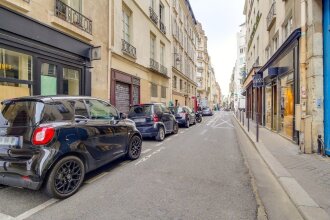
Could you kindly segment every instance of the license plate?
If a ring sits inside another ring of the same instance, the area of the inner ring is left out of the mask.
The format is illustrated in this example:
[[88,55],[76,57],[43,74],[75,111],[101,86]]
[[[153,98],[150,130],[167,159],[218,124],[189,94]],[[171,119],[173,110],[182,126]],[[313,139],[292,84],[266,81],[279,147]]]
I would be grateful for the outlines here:
[[6,145],[15,146],[19,145],[19,138],[17,137],[10,136],[8,137],[0,137],[0,146],[2,145]]
[[147,122],[146,121],[146,119],[145,118],[142,118],[138,119],[134,119],[134,122],[139,123]]

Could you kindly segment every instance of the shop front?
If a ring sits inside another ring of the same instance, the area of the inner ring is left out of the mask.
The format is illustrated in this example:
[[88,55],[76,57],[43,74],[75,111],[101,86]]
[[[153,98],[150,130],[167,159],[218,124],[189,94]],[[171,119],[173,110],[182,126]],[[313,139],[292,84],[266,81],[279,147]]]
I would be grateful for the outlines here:
[[71,37],[54,29],[40,23],[3,7],[0,7],[0,101],[10,98],[23,96],[38,95],[91,95],[90,58],[90,53],[92,46]]
[[296,30],[274,55],[261,69],[264,79],[265,86],[264,87],[264,123],[265,127],[278,133],[285,137],[298,143],[298,132],[295,127],[295,104],[299,104],[299,71],[298,60],[299,54],[298,49],[298,40],[300,36],[300,29]]

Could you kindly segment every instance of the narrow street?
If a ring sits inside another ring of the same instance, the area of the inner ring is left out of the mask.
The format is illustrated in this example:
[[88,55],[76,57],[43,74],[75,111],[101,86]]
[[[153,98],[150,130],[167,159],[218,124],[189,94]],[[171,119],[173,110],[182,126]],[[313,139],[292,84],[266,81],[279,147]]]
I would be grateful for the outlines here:
[[153,140],[144,140],[142,154],[138,160],[130,161],[120,159],[88,175],[83,186],[77,194],[65,200],[61,201],[47,198],[40,192],[8,187],[0,189],[0,219],[13,217],[19,219],[155,219],[256,219],[257,211],[257,203],[250,182],[249,172],[244,163],[240,149],[238,138],[233,123],[232,113],[226,112],[217,112],[213,117],[204,117],[203,123],[192,126],[188,129],[180,127],[179,134],[167,137],[164,142],[157,142]]

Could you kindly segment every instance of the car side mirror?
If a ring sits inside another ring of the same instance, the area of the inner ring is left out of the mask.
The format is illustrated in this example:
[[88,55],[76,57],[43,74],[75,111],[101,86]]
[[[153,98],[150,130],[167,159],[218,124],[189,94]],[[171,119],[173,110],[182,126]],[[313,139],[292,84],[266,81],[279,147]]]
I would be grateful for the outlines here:
[[120,113],[120,118],[122,119],[126,119],[127,117],[128,116],[124,113]]

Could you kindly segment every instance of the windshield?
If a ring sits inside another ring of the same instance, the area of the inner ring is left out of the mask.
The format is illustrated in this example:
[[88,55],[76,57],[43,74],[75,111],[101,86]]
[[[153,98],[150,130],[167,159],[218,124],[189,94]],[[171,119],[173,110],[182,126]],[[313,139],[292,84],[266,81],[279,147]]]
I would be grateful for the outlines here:
[[151,115],[152,111],[152,105],[142,105],[140,106],[133,106],[130,110],[128,114],[128,117],[145,116]]
[[44,104],[40,102],[32,101],[17,101],[13,102],[10,102],[3,105],[0,116],[0,127],[3,126],[7,127],[26,126],[32,126],[40,122],[41,118],[41,116],[44,106]]

